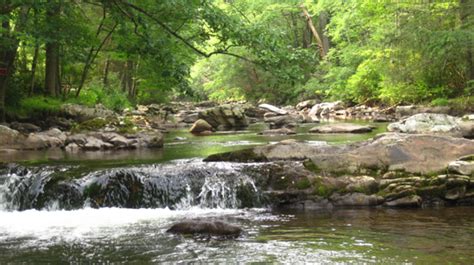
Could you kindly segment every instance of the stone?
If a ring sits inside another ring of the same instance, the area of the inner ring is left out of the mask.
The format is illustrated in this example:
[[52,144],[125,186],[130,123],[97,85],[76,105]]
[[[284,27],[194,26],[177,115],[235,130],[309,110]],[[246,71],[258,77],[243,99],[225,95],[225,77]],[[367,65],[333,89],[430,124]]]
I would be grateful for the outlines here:
[[474,121],[474,114],[467,114],[463,116],[462,119],[466,121]]
[[47,131],[36,133],[30,133],[26,138],[21,144],[22,147],[19,149],[28,150],[38,150],[50,148],[59,148],[63,147],[67,139],[67,137],[65,133],[56,128],[54,128]]
[[183,221],[175,224],[166,231],[170,233],[181,234],[197,234],[202,235],[221,236],[225,236],[236,237],[240,235],[242,231],[240,227],[230,224],[219,221],[210,221],[192,220],[187,221]]
[[293,130],[288,128],[278,128],[280,129],[275,129],[263,130],[265,131],[258,133],[261,135],[292,135],[296,134],[296,131]]
[[422,198],[420,196],[416,195],[411,195],[409,196],[408,196],[400,198],[390,201],[385,202],[384,205],[384,206],[391,207],[420,207],[422,202]]
[[378,183],[374,177],[366,176],[350,176],[348,177],[340,177],[343,178],[348,183],[345,188],[346,191],[351,192],[358,192],[362,193],[367,194],[375,193],[378,189]]
[[448,200],[456,200],[460,199],[464,197],[466,192],[466,187],[464,186],[457,186],[459,187],[455,187],[448,190],[445,195],[444,198]]
[[113,145],[110,143],[105,142],[97,138],[90,136],[91,137],[87,137],[87,142],[83,145],[81,147],[83,150],[88,151],[108,150],[113,148]]
[[455,117],[444,114],[426,113],[419,113],[397,122],[389,124],[387,128],[389,130],[387,131],[396,132],[418,134],[436,134],[449,135],[453,136],[458,137],[462,136],[462,131],[461,127],[459,123],[460,119]]
[[373,195],[367,195],[363,193],[352,193],[341,195],[340,195],[336,193],[332,195],[331,194],[330,200],[334,205],[339,206],[374,206],[382,204],[384,200],[381,196]]
[[26,123],[12,122],[9,127],[22,133],[40,132],[41,130],[41,128],[40,127],[30,123]]
[[[446,169],[449,163],[463,156],[474,154],[474,141],[462,138],[438,135],[403,134],[393,133],[386,133],[378,135],[372,139],[360,143],[341,145],[311,145],[304,143],[281,144],[280,143],[254,147],[239,152],[253,154],[253,158],[257,157],[262,161],[291,160],[301,160],[310,159],[316,168],[321,171],[337,173],[342,172],[349,173],[364,170],[370,172],[393,170],[424,174],[442,171]],[[212,161],[223,161],[246,162],[245,156],[234,155],[227,153],[212,155]]]
[[3,125],[0,125],[0,148],[7,148],[12,146],[15,145],[20,134],[17,130],[15,130]]
[[269,111],[275,113],[279,115],[287,115],[288,113],[288,111],[282,109],[272,105],[268,104],[260,104],[258,107]]
[[301,110],[312,108],[316,103],[317,105],[318,101],[315,99],[309,99],[311,100],[306,100],[298,103],[296,106],[296,110],[302,111]]
[[471,120],[467,121],[462,120],[460,121],[459,122],[459,126],[461,130],[462,137],[470,139],[474,139],[474,121]]
[[69,152],[75,152],[80,150],[79,144],[78,146],[76,143],[70,143],[65,146],[65,150]]
[[204,120],[211,125],[214,130],[221,130],[242,129],[248,127],[248,121],[244,113],[242,105],[236,104],[225,104],[199,112],[199,118]]
[[405,117],[410,116],[421,113],[425,113],[444,114],[450,114],[454,111],[453,110],[450,106],[432,106],[412,105],[408,105],[404,106],[397,106],[395,109],[395,116],[399,118],[399,119]]
[[61,106],[61,113],[68,118],[72,118],[76,121],[82,122],[88,120],[96,118],[106,118],[115,116],[115,112],[112,111],[106,108],[101,104],[97,104],[94,108],[76,104],[65,104]]
[[314,105],[310,110],[308,114],[313,120],[319,120],[321,117],[326,116],[335,111],[343,109],[343,103],[340,101],[336,101],[334,102],[325,102]]
[[298,121],[294,116],[288,115],[281,115],[283,116],[265,117],[264,120],[267,124],[268,122],[271,129],[276,129],[285,127],[289,127],[291,128],[296,127],[296,125]]
[[159,148],[163,147],[164,142],[163,135],[159,132],[155,132],[152,131],[148,132],[142,132],[137,134],[132,138],[131,139],[135,138],[137,140],[136,141],[133,145],[133,146],[138,147],[155,148]]
[[314,127],[309,130],[309,132],[314,133],[364,133],[371,132],[374,128],[370,126],[358,125],[356,124],[342,123],[340,124],[333,124],[318,126]]
[[457,160],[459,161],[454,161],[450,163],[449,162],[448,168],[449,172],[455,173],[458,174],[465,175],[469,176],[474,174],[474,161],[467,161]]
[[190,133],[197,134],[201,133],[205,131],[211,131],[213,127],[206,121],[202,119],[199,119],[193,124],[189,131]]

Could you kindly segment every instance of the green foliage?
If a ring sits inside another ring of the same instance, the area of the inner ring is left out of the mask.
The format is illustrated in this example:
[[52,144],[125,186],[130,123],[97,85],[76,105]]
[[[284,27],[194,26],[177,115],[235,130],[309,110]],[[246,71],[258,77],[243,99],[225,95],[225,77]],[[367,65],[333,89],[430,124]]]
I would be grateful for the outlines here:
[[[0,112],[4,101],[11,114],[19,110],[25,115],[54,112],[62,102],[72,102],[92,106],[99,103],[118,111],[136,104],[162,103],[172,100],[197,100],[210,99],[218,101],[238,100],[265,101],[280,104],[292,103],[308,98],[339,99],[352,103],[380,103],[384,104],[429,103],[436,105],[459,104],[469,109],[474,91],[473,69],[474,25],[474,6],[466,1],[438,1],[423,3],[357,0],[307,0],[303,1],[321,38],[329,44],[327,55],[320,59],[319,49],[305,19],[301,14],[301,1],[252,0],[212,1],[184,0],[162,1],[144,0],[137,1],[6,1],[14,4],[12,9],[6,8],[0,15],[2,24],[0,44],[1,51],[10,49],[17,51],[14,70],[5,89],[5,99],[0,98]],[[46,94],[45,78],[46,46],[52,43],[59,45],[59,81],[57,93],[62,100],[37,96]],[[34,56],[36,60],[35,74],[32,73]],[[80,87],[79,97],[74,97]]]
[[53,98],[41,96],[37,96],[33,97],[25,98],[20,101],[20,105],[17,111],[19,116],[28,117],[37,117],[40,115],[46,115],[56,113],[59,111],[62,104],[61,100]]
[[433,100],[432,99],[431,104],[433,106],[448,106],[449,104],[449,100],[445,98],[437,98]]

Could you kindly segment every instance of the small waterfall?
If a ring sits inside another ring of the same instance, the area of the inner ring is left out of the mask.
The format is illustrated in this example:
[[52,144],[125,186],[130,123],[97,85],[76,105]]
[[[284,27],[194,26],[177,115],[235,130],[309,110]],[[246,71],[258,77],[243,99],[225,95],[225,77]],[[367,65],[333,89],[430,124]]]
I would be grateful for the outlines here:
[[11,166],[0,172],[0,210],[15,210],[38,209],[54,210],[59,209],[77,209],[85,207],[159,208],[186,209],[191,207],[214,208],[229,208],[262,207],[264,201],[253,177],[247,172],[256,172],[243,170],[250,165],[227,163],[207,163],[196,160],[180,160],[173,163],[101,170],[83,174],[72,174],[74,167],[54,167],[50,166],[25,168],[20,166]]

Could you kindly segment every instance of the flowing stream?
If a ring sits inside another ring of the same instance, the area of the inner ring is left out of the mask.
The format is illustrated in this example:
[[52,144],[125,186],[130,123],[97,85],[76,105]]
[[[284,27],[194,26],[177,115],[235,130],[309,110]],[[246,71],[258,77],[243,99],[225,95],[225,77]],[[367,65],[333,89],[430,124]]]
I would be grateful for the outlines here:
[[[210,154],[293,138],[306,141],[310,144],[322,144],[322,140],[334,144],[364,140],[383,130],[383,125],[374,133],[361,135],[313,135],[306,133],[310,125],[299,128],[300,135],[292,136],[259,136],[254,133],[261,129],[258,125],[245,132],[219,134],[206,137],[195,137],[182,130],[167,134],[165,149],[157,151],[134,151],[111,153],[68,154],[61,151],[26,152],[0,157],[6,161],[26,160],[21,164],[7,167],[0,171],[0,264],[65,263],[194,263],[198,262],[231,263],[353,263],[471,264],[474,251],[474,211],[467,207],[399,210],[379,208],[341,209],[314,211],[268,210],[266,199],[259,187],[259,181],[266,175],[260,164],[218,163],[204,163],[201,158]],[[219,238],[172,235],[165,231],[174,223],[185,219],[221,220],[240,226],[245,231],[238,238],[230,240]]]

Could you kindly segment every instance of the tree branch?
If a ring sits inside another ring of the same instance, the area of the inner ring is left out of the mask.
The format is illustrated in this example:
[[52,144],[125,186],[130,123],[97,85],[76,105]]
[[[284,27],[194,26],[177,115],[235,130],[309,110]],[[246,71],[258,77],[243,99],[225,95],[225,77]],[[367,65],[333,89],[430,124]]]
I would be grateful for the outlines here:
[[182,42],[186,46],[192,50],[196,53],[204,57],[208,58],[213,55],[220,54],[227,55],[249,62],[253,64],[261,66],[262,65],[257,62],[240,55],[229,52],[226,50],[218,50],[208,53],[203,51],[196,47],[190,42],[173,30],[167,25],[155,17],[150,13],[142,8],[131,3],[125,2],[121,0],[113,1],[118,6],[122,13],[124,13],[128,18],[133,19],[133,16],[124,11],[119,5],[120,3],[144,15],[156,23],[169,34]]

